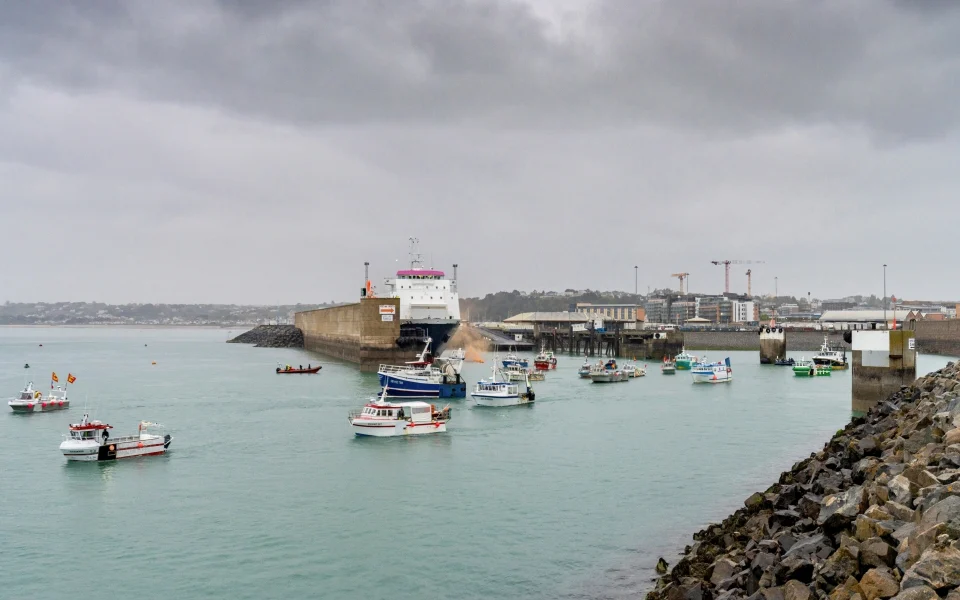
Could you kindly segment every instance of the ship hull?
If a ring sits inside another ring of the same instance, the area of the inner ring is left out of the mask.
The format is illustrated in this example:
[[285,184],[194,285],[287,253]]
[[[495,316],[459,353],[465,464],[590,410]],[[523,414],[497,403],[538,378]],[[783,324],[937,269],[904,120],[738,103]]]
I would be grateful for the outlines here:
[[434,356],[439,356],[455,333],[460,324],[459,320],[426,319],[422,320],[406,320],[401,322],[401,337],[413,337],[424,338],[428,337],[432,339],[431,351]]
[[466,384],[462,380],[455,383],[434,383],[425,381],[409,380],[394,376],[381,373],[379,377],[381,387],[386,387],[389,398],[464,398],[466,394]]

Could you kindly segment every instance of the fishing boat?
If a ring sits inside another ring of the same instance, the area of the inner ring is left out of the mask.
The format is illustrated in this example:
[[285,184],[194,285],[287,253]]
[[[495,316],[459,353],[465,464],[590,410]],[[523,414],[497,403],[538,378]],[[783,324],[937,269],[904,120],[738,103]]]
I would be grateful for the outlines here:
[[29,382],[16,398],[9,399],[8,404],[13,412],[19,413],[48,412],[68,409],[70,404],[65,388],[57,387],[49,391],[47,396],[43,396],[42,392],[33,388],[33,383]]
[[730,359],[726,357],[725,361],[713,363],[698,363],[692,367],[691,371],[694,383],[723,383],[732,381],[733,377]]
[[813,363],[824,366],[828,365],[835,369],[847,369],[848,365],[845,348],[841,346],[830,346],[829,339],[826,335],[824,341],[821,347],[820,352],[813,357]]
[[512,365],[518,365],[524,368],[529,368],[529,363],[527,359],[519,357],[516,353],[511,352],[503,359],[502,364],[503,367],[506,368]]
[[[359,436],[384,437],[438,433],[446,432],[451,416],[451,410],[449,406],[439,410],[432,404],[422,401],[414,401],[392,402],[382,396],[366,403],[361,410],[348,412],[348,421],[354,433]],[[392,392],[389,388],[384,394]]]
[[390,396],[412,398],[464,398],[466,394],[466,385],[460,375],[466,354],[460,349],[435,359],[429,354],[430,340],[428,339],[422,352],[418,355],[417,360],[400,365],[391,365],[381,364],[378,368],[378,376],[381,387],[385,389],[389,388]]
[[661,370],[662,374],[666,375],[671,374],[675,374],[676,370],[676,366],[675,362],[665,357],[663,362],[661,365]]
[[815,363],[811,360],[803,358],[794,362],[792,369],[795,375],[800,376],[811,376],[815,370]]
[[276,371],[277,374],[314,374],[320,371],[322,366],[313,367],[310,364],[306,369],[301,366],[297,367],[293,367],[290,365],[282,365],[278,364]]
[[535,401],[535,393],[527,378],[522,385],[506,381],[501,370],[494,366],[490,380],[480,380],[471,394],[477,406],[494,407],[502,407],[528,404]]
[[629,363],[624,366],[622,370],[627,374],[628,378],[635,378],[644,377],[646,374],[646,368],[638,366],[633,363]]
[[545,371],[538,369],[529,372],[528,377],[530,381],[545,381],[546,377],[545,376]]
[[556,369],[557,363],[557,359],[552,351],[546,351],[542,346],[540,351],[534,359],[534,367],[539,370],[545,371],[551,369]]
[[792,358],[785,358],[777,357],[774,362],[775,366],[791,366],[791,367],[795,365],[795,360]]
[[683,347],[681,353],[677,354],[674,361],[676,370],[690,370],[694,363],[698,362],[698,357],[687,353]]
[[628,376],[626,372],[618,367],[615,359],[610,359],[604,364],[599,363],[592,368],[590,374],[590,378],[593,383],[604,383],[623,382],[628,381]]
[[528,377],[528,373],[526,369],[518,364],[514,363],[505,367],[503,371],[508,381],[523,381]]
[[580,378],[590,379],[591,365],[587,358],[578,370],[578,374]]
[[163,455],[168,448],[172,440],[171,436],[149,433],[148,428],[160,426],[146,421],[139,422],[137,434],[114,438],[110,437],[108,431],[112,426],[96,420],[90,420],[86,413],[79,424],[70,424],[69,434],[61,444],[59,449],[69,461],[106,461],[133,457]]
[[833,370],[831,365],[819,365],[809,360],[802,360],[797,362],[793,369],[795,375],[803,377],[824,376],[830,376]]

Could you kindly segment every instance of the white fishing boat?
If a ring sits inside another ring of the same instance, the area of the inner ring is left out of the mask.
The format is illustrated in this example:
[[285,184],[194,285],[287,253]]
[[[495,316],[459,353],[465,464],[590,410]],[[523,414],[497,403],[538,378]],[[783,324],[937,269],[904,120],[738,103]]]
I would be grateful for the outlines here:
[[539,369],[535,369],[528,372],[528,379],[531,381],[545,381],[546,377],[545,371]]
[[615,360],[611,359],[605,364],[597,363],[591,370],[589,376],[593,383],[602,383],[623,382],[628,381],[628,376],[626,372],[618,367]]
[[96,420],[91,421],[86,413],[79,424],[71,424],[69,434],[60,445],[60,450],[67,459],[73,461],[105,461],[143,456],[163,455],[173,439],[168,435],[149,434],[148,428],[160,426],[155,423],[140,421],[137,434],[114,438],[110,437],[108,431],[112,426]]
[[47,396],[43,396],[42,392],[33,388],[32,381],[25,386],[25,387],[16,397],[9,400],[8,404],[13,412],[20,413],[47,412],[61,410],[69,409],[69,400],[65,389],[58,387],[49,391]]
[[525,381],[528,375],[528,371],[518,364],[516,362],[505,367],[503,370],[507,380],[513,382]]
[[[56,373],[52,373],[51,388],[47,395],[43,396],[42,392],[33,388],[33,383],[29,382],[17,397],[10,399],[8,404],[13,412],[20,413],[49,412],[68,409],[70,404],[67,394],[66,386],[62,387],[58,385],[54,388],[54,383],[59,382]],[[73,383],[76,379],[72,374],[68,374],[67,383]]]
[[641,367],[633,363],[629,363],[624,366],[622,370],[624,371],[629,378],[635,378],[644,377],[646,374],[646,367]]
[[[447,424],[452,416],[449,405],[438,411],[433,404],[421,401],[392,402],[382,397],[370,400],[360,411],[351,411],[348,415],[348,422],[356,435],[378,437],[387,437],[436,433],[447,432]],[[384,396],[390,392],[385,389]]]
[[723,383],[732,381],[733,378],[730,360],[728,357],[724,362],[708,363],[696,363],[691,369],[694,383]]
[[675,374],[676,370],[676,366],[674,361],[664,357],[664,360],[661,366],[661,370],[662,374],[666,375],[671,374]]
[[848,368],[848,364],[846,356],[845,348],[841,346],[831,346],[826,335],[819,353],[813,357],[813,361],[816,365],[823,366],[829,366],[834,370],[840,370]]
[[[505,376],[501,370],[494,366],[490,380],[481,380],[476,384],[475,389],[471,394],[477,406],[502,407],[526,404],[534,402],[536,395],[526,376],[522,384],[507,381]],[[494,365],[498,364],[495,359]]]
[[589,379],[592,365],[587,358],[578,370],[578,374],[580,378]]

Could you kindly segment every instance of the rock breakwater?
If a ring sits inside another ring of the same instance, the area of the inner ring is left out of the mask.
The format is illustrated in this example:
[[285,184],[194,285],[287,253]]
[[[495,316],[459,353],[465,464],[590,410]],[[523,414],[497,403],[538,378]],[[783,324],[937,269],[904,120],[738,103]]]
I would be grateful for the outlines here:
[[660,562],[656,567],[661,576],[646,600],[880,600],[890,598],[898,600],[960,600],[960,366],[951,362],[947,367],[917,380],[838,432],[823,448],[782,474],[778,483],[747,498],[743,509],[693,535],[694,541],[672,569]]
[[240,343],[255,344],[255,347],[284,348],[303,348],[304,342],[302,331],[294,325],[261,325],[228,341],[228,343]]

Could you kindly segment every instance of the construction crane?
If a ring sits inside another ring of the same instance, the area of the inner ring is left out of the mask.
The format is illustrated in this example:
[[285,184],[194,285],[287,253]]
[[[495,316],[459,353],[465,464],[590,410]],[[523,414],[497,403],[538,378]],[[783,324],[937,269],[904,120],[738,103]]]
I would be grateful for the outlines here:
[[[670,276],[675,277],[680,280],[680,290],[681,294],[685,294],[684,287],[684,281],[689,277],[689,273],[675,273]],[[688,285],[687,288],[688,290]]]
[[717,265],[725,265],[725,293],[729,293],[730,289],[730,264],[761,264],[765,261],[736,260],[723,260],[719,261],[711,261],[712,264]]
[[752,271],[751,269],[747,269],[746,273],[748,282],[748,286],[747,293],[748,296],[752,297],[751,284],[751,279]]

